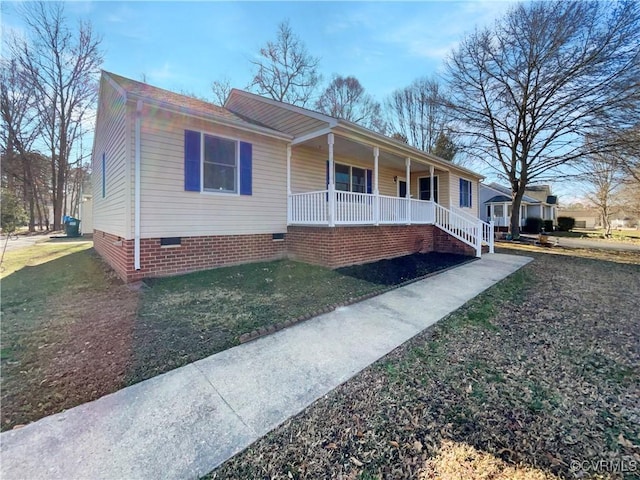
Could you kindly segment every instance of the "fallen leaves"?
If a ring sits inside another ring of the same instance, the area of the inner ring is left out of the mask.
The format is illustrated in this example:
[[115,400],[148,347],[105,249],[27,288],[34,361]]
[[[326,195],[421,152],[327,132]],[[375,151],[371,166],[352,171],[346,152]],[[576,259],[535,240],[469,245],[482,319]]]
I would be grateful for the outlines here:
[[[640,456],[639,446],[632,441],[640,437],[637,420],[640,416],[640,362],[637,296],[624,293],[640,291],[640,270],[638,266],[553,255],[539,255],[524,271],[511,277],[366,369],[215,471],[216,478],[284,478],[285,465],[308,465],[296,478],[373,479],[437,478],[550,480],[555,476],[575,478],[570,468],[573,461],[612,461]],[[448,458],[451,445],[467,448]],[[447,478],[445,467],[456,473]],[[586,478],[594,472],[576,472]]]

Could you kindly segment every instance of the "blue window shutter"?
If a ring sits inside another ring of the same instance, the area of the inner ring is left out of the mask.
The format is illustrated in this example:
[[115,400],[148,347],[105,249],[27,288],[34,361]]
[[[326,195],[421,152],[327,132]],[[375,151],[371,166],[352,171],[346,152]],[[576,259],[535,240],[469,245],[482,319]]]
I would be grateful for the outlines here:
[[462,207],[464,206],[464,194],[463,190],[464,186],[464,183],[462,178],[460,178],[459,181],[459,206]]
[[252,143],[240,142],[240,195],[252,195]]
[[468,182],[469,194],[469,208],[473,207],[472,206],[472,185],[471,181]]
[[201,137],[200,132],[185,130],[184,141],[184,189],[187,191],[200,191],[200,173],[201,151]]
[[366,188],[366,192],[367,194],[371,194],[372,192],[372,170],[368,169],[366,171],[366,181],[367,183]]

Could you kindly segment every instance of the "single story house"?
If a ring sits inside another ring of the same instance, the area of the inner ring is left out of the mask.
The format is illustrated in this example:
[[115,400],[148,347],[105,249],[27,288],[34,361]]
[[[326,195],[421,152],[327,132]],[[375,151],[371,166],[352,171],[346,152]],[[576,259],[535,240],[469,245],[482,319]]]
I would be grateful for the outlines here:
[[287,257],[332,268],[424,251],[457,252],[480,256],[483,244],[492,249],[493,236],[488,225],[478,220],[478,174],[347,121],[234,89],[223,107],[109,73],[102,72],[92,162],[94,248],[126,282],[240,263]]
[[[495,183],[487,184],[481,183],[479,187],[481,210],[480,218],[486,222],[493,221],[495,227],[500,229],[509,228],[512,211],[512,202],[511,189]],[[552,220],[557,225],[557,197],[551,194],[549,185],[527,187],[521,202],[520,219],[520,226],[523,227],[528,217],[540,218],[544,220]]]

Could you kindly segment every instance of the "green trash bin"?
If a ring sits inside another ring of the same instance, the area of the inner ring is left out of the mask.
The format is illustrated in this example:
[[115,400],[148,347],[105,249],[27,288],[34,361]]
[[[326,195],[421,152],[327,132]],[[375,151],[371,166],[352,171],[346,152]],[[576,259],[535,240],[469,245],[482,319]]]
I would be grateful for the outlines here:
[[72,217],[68,217],[65,223],[65,232],[68,237],[79,237],[80,235],[79,224],[80,226],[80,220]]

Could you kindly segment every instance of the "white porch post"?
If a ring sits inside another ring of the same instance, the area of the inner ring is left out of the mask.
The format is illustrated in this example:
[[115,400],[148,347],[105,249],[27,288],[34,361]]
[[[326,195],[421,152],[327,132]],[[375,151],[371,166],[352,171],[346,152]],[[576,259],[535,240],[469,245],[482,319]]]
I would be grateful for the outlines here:
[[336,205],[335,198],[335,184],[334,153],[334,133],[328,133],[329,160],[329,168],[328,205],[329,209],[328,214],[329,226],[334,228],[335,224]]
[[406,187],[407,219],[407,224],[411,224],[411,212],[410,191],[411,182],[410,177],[410,166],[411,162],[408,156],[405,161],[406,171]]
[[432,203],[434,200],[434,166],[430,164],[430,199],[429,199]]
[[290,224],[292,220],[292,200],[291,193],[292,195],[291,186],[291,156],[292,154],[291,145],[288,145],[287,148],[287,223]]
[[379,147],[375,146],[373,148],[374,160],[374,164],[373,181],[374,179],[373,191],[374,199],[373,197],[374,219],[374,223],[376,226],[379,225]]

